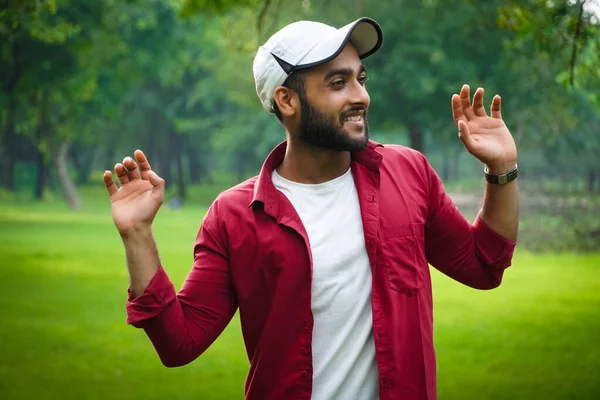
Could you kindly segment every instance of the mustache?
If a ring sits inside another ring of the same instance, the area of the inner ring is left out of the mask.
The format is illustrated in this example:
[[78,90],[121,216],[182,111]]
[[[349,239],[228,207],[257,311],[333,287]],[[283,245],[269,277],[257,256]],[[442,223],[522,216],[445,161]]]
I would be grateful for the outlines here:
[[368,108],[363,106],[355,106],[345,111],[341,114],[340,119],[342,121],[349,115],[358,112],[362,112],[364,116],[365,117],[366,117],[368,112]]

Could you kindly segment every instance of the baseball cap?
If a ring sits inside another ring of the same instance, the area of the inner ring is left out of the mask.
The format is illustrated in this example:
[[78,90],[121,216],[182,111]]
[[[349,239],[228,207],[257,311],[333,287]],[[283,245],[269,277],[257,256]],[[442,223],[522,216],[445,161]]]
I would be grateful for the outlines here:
[[331,61],[340,54],[349,41],[354,45],[361,59],[368,57],[377,51],[381,46],[383,39],[382,29],[378,23],[371,18],[363,17],[338,29],[323,23],[311,21],[300,21],[287,25],[269,38],[265,44],[259,47],[253,63],[253,71],[257,93],[265,109],[273,113],[273,95],[276,88],[282,85],[290,74],[295,71],[316,66]]

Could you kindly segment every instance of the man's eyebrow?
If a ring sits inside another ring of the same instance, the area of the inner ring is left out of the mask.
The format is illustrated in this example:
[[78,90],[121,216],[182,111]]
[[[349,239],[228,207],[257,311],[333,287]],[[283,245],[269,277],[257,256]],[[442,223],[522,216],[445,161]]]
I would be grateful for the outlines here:
[[[347,76],[352,75],[354,71],[350,68],[346,67],[347,68],[341,68],[333,69],[327,72],[323,80],[327,80],[334,76],[338,75]],[[358,74],[360,74],[367,71],[364,65],[365,64],[361,64],[359,68]]]

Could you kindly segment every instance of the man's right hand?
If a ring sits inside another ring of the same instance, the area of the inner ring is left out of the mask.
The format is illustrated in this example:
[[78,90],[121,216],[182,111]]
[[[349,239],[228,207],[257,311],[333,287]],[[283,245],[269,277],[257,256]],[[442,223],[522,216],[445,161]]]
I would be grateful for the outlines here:
[[152,171],[149,162],[141,150],[134,151],[135,162],[131,157],[126,157],[122,163],[117,163],[114,169],[119,181],[120,187],[116,185],[109,170],[104,172],[104,183],[110,196],[113,220],[121,236],[125,237],[140,230],[149,229],[164,199],[164,191],[165,181]]

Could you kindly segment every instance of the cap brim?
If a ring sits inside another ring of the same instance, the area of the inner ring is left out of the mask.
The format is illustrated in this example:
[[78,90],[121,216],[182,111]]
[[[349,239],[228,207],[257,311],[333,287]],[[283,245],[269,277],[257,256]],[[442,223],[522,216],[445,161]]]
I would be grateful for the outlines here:
[[370,18],[363,17],[337,30],[336,33],[324,39],[308,52],[293,69],[295,70],[304,69],[323,64],[332,60],[340,54],[349,41],[355,46],[361,60],[373,54],[381,47],[383,39],[382,29],[377,22]]

